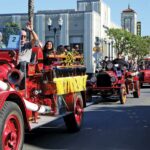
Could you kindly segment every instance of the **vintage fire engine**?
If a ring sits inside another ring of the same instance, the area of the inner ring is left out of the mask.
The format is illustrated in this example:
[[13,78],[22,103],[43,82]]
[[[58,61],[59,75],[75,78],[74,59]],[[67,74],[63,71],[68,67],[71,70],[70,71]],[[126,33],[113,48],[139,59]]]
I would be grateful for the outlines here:
[[[22,73],[17,66],[18,56],[20,49],[16,46],[19,41],[19,35],[14,34],[8,36],[8,40],[6,43],[6,47],[0,48],[0,150],[21,150],[23,145],[24,137],[24,133],[25,129],[30,130],[34,129],[63,116],[67,129],[71,131],[78,131],[81,127],[83,116],[83,111],[85,104],[85,100],[86,80],[87,76],[85,73],[86,70],[84,66],[79,65],[73,66],[57,65],[43,66],[43,54],[42,49],[38,47],[34,47],[32,50],[36,57],[34,62],[26,64],[25,71],[26,72]],[[58,56],[52,56],[56,58],[60,56]]]
[[140,85],[141,87],[142,88],[144,84],[150,84],[150,58],[148,57],[149,58],[144,58],[142,62],[141,61],[142,66],[138,69],[140,69],[139,74]]
[[115,98],[120,100],[121,104],[124,104],[126,101],[126,94],[125,77],[124,71],[120,66],[119,64],[114,64],[110,62],[106,64],[108,65],[103,66],[103,64],[98,62],[96,68],[96,72],[93,77],[89,80],[87,82],[87,97],[91,97],[93,95],[98,95],[102,97],[104,99],[112,97],[116,97]]

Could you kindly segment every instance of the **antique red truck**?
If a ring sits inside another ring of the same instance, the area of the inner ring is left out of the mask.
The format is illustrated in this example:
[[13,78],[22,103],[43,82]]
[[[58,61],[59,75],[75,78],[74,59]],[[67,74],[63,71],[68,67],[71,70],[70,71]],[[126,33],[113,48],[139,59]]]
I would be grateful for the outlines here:
[[[78,65],[73,66],[61,65],[56,65],[44,66],[43,61],[43,53],[41,47],[34,47],[32,50],[36,57],[34,62],[26,64],[26,68],[24,74],[20,71],[17,65],[20,48],[16,46],[15,39],[19,39],[19,35],[14,34],[9,36],[5,46],[0,48],[0,150],[21,150],[23,146],[24,140],[24,134],[25,130],[32,130],[50,122],[58,118],[63,117],[66,125],[67,129],[74,132],[79,130],[81,126],[83,117],[83,110],[86,103],[85,100],[86,80],[87,76],[85,73],[86,70],[84,66]],[[25,83],[21,86],[20,83]]]
[[143,84],[150,84],[150,58],[148,57],[146,58],[145,58],[142,60],[140,65],[139,66],[139,74],[140,86],[141,88],[145,85]]
[[98,63],[98,65],[96,69],[96,72],[93,77],[92,76],[90,80],[87,80],[87,96],[88,98],[92,96],[93,95],[101,96],[105,101],[107,97],[108,98],[114,97],[119,100],[120,100],[121,105],[126,103],[126,97],[127,93],[126,92],[125,79],[125,75],[124,71],[120,66],[119,64],[113,64],[112,62],[108,62],[106,66],[102,67],[104,66],[100,63]]

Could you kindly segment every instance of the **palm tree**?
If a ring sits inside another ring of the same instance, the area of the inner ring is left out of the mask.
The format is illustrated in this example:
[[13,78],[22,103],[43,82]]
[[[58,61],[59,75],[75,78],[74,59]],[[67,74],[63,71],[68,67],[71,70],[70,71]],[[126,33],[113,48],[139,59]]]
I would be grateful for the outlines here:
[[[28,0],[28,19],[32,26],[34,26],[34,0]],[[31,34],[30,37],[31,39]]]

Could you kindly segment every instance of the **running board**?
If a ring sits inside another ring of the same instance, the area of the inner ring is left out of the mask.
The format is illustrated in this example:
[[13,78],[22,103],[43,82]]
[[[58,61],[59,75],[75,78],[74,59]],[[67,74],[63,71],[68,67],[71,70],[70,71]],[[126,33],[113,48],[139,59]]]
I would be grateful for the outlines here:
[[29,121],[31,122],[29,122],[30,126],[31,131],[32,130],[44,125],[56,120],[65,116],[71,114],[71,112],[68,112],[62,115],[52,116],[47,116],[41,115],[40,114],[39,119],[38,118],[36,122]]

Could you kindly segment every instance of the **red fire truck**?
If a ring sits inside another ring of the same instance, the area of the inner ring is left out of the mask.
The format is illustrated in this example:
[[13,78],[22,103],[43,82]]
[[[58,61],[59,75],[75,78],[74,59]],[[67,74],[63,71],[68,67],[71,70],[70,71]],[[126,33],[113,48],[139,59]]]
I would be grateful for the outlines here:
[[140,65],[139,66],[139,71],[140,69],[139,73],[139,77],[141,89],[144,85],[145,84],[150,84],[150,57],[147,57],[142,60]]
[[[18,42],[20,38],[18,34],[11,33],[10,35],[7,35],[8,39],[4,38],[5,42],[4,45],[0,49],[0,149],[5,150],[18,150],[22,149],[24,140],[24,134],[25,130],[32,130],[52,121],[58,118],[63,117],[65,123],[68,130],[73,132],[79,130],[81,126],[83,117],[83,111],[85,104],[85,98],[86,82],[87,76],[85,73],[86,70],[84,66],[78,65],[74,65],[70,66],[57,64],[56,63],[49,66],[44,66],[43,61],[43,54],[42,49],[38,47],[34,47],[32,50],[36,57],[34,62],[26,64],[25,70],[23,74],[18,67],[18,57],[20,50]],[[59,57],[60,61],[60,56],[52,56],[57,59]]]

